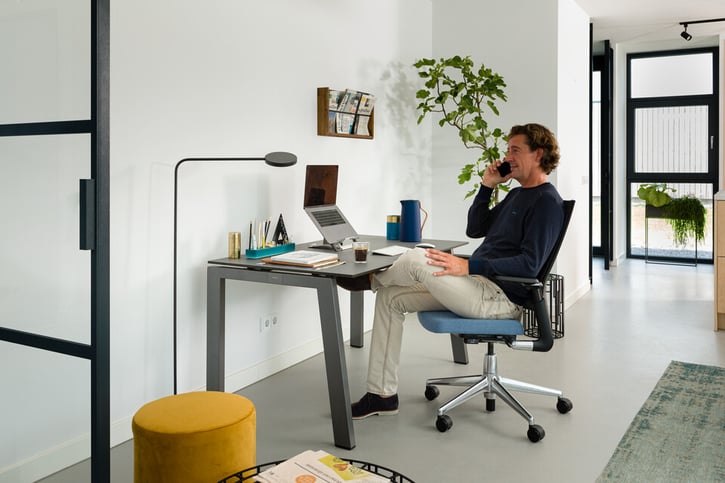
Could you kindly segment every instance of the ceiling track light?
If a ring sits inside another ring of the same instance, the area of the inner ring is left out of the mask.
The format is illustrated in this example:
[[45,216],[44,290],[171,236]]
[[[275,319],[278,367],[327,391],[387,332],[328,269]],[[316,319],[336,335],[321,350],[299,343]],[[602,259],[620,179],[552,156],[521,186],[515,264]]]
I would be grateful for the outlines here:
[[692,39],[692,35],[687,32],[688,25],[693,24],[707,23],[718,22],[725,22],[725,18],[717,18],[715,19],[694,20],[692,21],[682,22],[678,23],[684,27],[684,29],[680,35],[684,40],[689,41]]
[[682,31],[680,35],[684,40],[689,41],[692,39],[692,35],[687,32],[687,23],[685,23],[683,33]]

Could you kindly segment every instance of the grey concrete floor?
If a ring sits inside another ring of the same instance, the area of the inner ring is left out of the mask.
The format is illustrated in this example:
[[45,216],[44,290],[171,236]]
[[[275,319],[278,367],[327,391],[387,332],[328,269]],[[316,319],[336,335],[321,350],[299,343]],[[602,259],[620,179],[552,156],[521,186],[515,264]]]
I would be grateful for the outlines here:
[[[454,427],[444,434],[437,431],[434,424],[438,403],[455,394],[456,388],[441,388],[441,398],[430,403],[422,396],[426,377],[480,373],[485,345],[469,346],[471,364],[464,366],[452,363],[448,336],[427,333],[412,315],[407,320],[401,364],[400,414],[354,422],[357,445],[352,451],[334,447],[322,356],[317,356],[239,391],[257,407],[257,461],[261,463],[286,458],[308,449],[321,449],[343,457],[372,462],[395,469],[416,482],[472,482],[489,481],[592,482],[599,475],[626,429],[671,360],[725,366],[725,331],[713,332],[713,265],[690,267],[627,261],[607,272],[595,267],[593,289],[565,312],[565,334],[549,353],[528,353],[497,346],[500,375],[561,389],[574,405],[572,412],[563,416],[555,410],[555,399],[521,393],[519,397],[546,431],[546,438],[535,444],[526,439],[527,422],[499,400],[495,413],[483,412],[483,397],[451,411]],[[355,400],[364,393],[368,350],[346,348],[351,397]],[[116,447],[112,453],[113,483],[131,482],[133,474],[132,441]],[[45,479],[49,483],[89,481],[87,461]]]

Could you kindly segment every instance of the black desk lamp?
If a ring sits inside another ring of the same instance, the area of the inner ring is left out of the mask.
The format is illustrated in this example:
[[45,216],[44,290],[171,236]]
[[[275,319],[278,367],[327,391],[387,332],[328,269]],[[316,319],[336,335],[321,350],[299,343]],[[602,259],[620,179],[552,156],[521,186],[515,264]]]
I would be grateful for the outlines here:
[[173,234],[173,350],[174,394],[177,394],[177,252],[177,213],[178,177],[179,167],[186,162],[227,162],[250,161],[264,161],[269,165],[275,167],[287,167],[296,164],[297,160],[297,156],[291,153],[285,152],[272,152],[262,157],[240,157],[218,158],[185,158],[176,163],[174,174],[174,205]]

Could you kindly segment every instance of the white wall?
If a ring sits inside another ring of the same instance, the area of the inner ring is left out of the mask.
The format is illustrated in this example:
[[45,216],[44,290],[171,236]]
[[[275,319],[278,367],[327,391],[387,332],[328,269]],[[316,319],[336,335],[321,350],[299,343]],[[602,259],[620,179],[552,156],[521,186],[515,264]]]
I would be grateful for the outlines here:
[[558,0],[557,78],[557,119],[556,130],[562,154],[560,168],[556,170],[556,185],[564,198],[576,200],[575,210],[564,242],[555,268],[556,272],[565,276],[565,305],[570,305],[590,289],[589,270],[590,237],[589,180],[589,114],[590,110],[589,95],[590,59],[589,46],[589,18],[573,0]]
[[[570,256],[560,257],[555,271],[565,276],[567,306],[589,288],[588,275],[588,149],[589,59],[588,17],[572,0],[518,0],[504,3],[478,2],[467,0],[448,0],[433,2],[433,50],[435,58],[469,54],[476,63],[482,63],[502,75],[507,85],[505,91],[509,101],[498,105],[501,115],[491,123],[507,132],[511,125],[536,121],[551,128],[559,139],[562,156],[560,167],[550,177],[564,198],[577,200],[574,216],[562,252]],[[457,185],[457,174],[463,165],[475,159],[462,145],[452,129],[439,129],[436,123],[433,135],[433,167],[436,183],[434,193],[433,234],[440,238],[460,236],[465,232],[466,212],[471,200],[462,199],[469,188]],[[472,251],[481,240],[470,240],[468,251]]]
[[[319,236],[301,208],[305,164],[340,164],[339,203],[360,233],[384,234],[386,214],[400,212],[400,198],[431,199],[430,131],[416,126],[412,63],[418,57],[431,55],[431,4],[412,0],[371,0],[362,5],[351,0],[266,1],[212,0],[201,3],[188,0],[112,1],[111,12],[111,311],[112,443],[129,439],[131,416],[142,404],[172,392],[172,212],[174,164],[185,156],[254,156],[277,150],[293,151],[300,158],[296,167],[279,169],[252,162],[231,166],[183,165],[179,175],[179,390],[204,388],[205,261],[226,256],[226,232],[244,230],[250,218],[283,215],[291,235],[302,242]],[[303,289],[265,288],[230,283],[227,298],[227,390],[235,390],[322,350],[314,292]],[[62,409],[63,426],[49,420],[40,412],[24,413],[25,397],[3,398],[3,414],[26,414],[10,432],[0,430],[0,481],[31,481],[89,455],[87,404],[49,395]],[[378,96],[374,141],[316,136],[316,88],[320,86],[366,90]],[[53,20],[62,7],[50,2],[27,4],[22,12],[1,10],[9,24],[21,18]],[[75,370],[53,374],[60,384],[70,388],[88,387],[87,371]],[[258,317],[272,310],[280,316],[281,328],[274,334],[259,334]],[[4,382],[3,394],[33,394],[21,377]],[[46,357],[35,356],[21,362],[53,367]],[[53,389],[49,374],[34,385]],[[343,325],[347,325],[347,296],[342,297]],[[3,363],[5,373],[18,361],[16,357]],[[37,40],[52,45],[53,36]],[[368,302],[368,328],[373,307]],[[77,313],[89,310],[80,304]]]

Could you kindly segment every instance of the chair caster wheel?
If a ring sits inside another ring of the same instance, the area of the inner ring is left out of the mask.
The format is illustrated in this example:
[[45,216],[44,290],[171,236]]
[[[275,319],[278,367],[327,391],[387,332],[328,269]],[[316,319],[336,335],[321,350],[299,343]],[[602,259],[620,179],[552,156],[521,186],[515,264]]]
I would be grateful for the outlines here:
[[436,422],[436,428],[441,432],[446,432],[452,427],[453,423],[451,418],[447,415],[442,415],[437,417]]
[[439,396],[439,390],[437,387],[428,385],[426,387],[424,395],[428,401],[431,401],[435,399]]
[[492,399],[486,399],[486,411],[491,412],[495,411],[496,399],[490,398]]
[[562,397],[560,398],[559,398],[556,405],[557,409],[561,414],[565,414],[569,412],[573,407],[573,405],[571,401],[567,398]]
[[535,443],[539,441],[544,438],[545,434],[544,428],[539,425],[536,424],[529,426],[527,434],[528,438],[531,442]]

